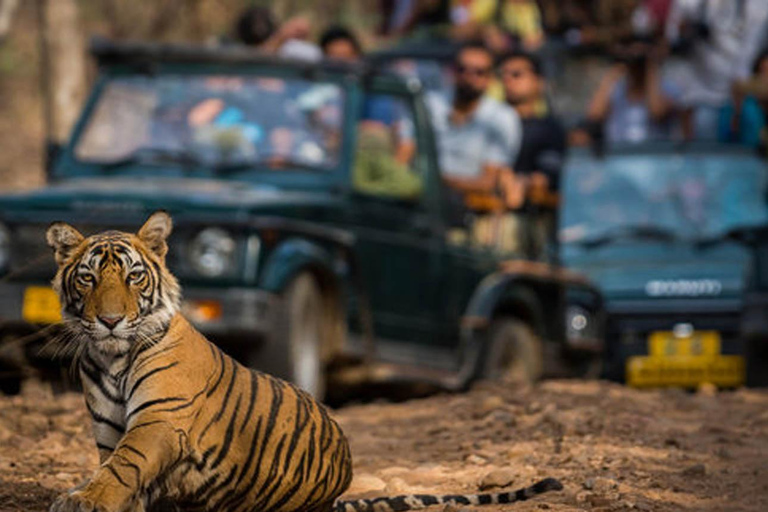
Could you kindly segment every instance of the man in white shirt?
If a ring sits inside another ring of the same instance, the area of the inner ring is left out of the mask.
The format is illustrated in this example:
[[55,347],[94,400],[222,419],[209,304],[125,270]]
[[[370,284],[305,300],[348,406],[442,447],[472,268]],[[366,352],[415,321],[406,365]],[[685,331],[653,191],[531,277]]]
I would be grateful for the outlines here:
[[447,185],[462,194],[467,207],[475,213],[470,232],[471,242],[504,252],[514,251],[519,245],[518,218],[507,210],[522,206],[524,198],[523,182],[515,179],[510,164],[516,160],[522,137],[521,123],[518,115],[512,108],[487,96],[487,91],[492,82],[494,70],[494,56],[483,45],[471,44],[460,49],[455,60],[456,82],[452,104],[448,105],[434,97],[430,98],[430,105],[437,138],[442,176]]
[[689,133],[698,137],[714,138],[719,111],[729,100],[733,81],[748,78],[754,59],[768,41],[768,0],[674,0],[667,23],[666,35],[669,41],[674,44],[687,36],[690,40],[690,53],[675,74],[682,93],[680,103],[695,115],[695,133]]
[[522,131],[519,117],[512,108],[485,95],[492,82],[494,70],[494,57],[484,46],[471,44],[464,47],[458,53],[455,61],[456,81],[453,101],[451,106],[435,101],[431,102],[433,121],[436,130],[443,178],[449,186],[465,194],[506,194],[504,175],[510,176],[510,162],[515,161],[521,141]]

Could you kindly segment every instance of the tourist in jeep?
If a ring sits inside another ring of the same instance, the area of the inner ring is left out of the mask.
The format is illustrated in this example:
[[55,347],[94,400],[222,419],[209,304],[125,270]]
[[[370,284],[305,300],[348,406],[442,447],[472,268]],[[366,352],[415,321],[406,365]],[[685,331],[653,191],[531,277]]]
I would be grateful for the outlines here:
[[324,31],[319,40],[319,44],[324,56],[329,59],[333,60],[349,62],[356,62],[360,60],[363,54],[362,47],[357,37],[349,30],[345,27],[337,25],[330,27]]
[[672,82],[662,79],[659,52],[654,49],[653,45],[641,38],[632,38],[622,42],[615,47],[613,56],[616,62],[606,73],[592,99],[587,115],[590,122],[603,124],[605,137],[611,143],[620,142],[637,143],[653,140],[668,140],[674,135],[676,108],[680,94]]
[[236,21],[234,29],[235,40],[239,43],[256,48],[262,52],[296,60],[316,61],[322,57],[319,47],[308,41],[311,29],[311,21],[304,16],[295,16],[280,24],[270,9],[265,7],[255,6],[243,11]]
[[527,192],[525,210],[536,210],[535,223],[528,239],[529,249],[541,259],[545,258],[548,252],[555,247],[555,234],[560,176],[566,153],[566,132],[560,120],[552,114],[545,95],[546,85],[540,60],[532,54],[524,52],[512,52],[503,57],[499,64],[499,73],[504,89],[506,100],[515,110],[521,118],[523,134],[520,150],[512,166],[519,178],[525,182]]
[[[482,44],[471,43],[464,46],[458,52],[454,62],[456,77],[453,102],[449,106],[435,98],[431,103],[433,120],[438,141],[443,178],[447,185],[463,195],[467,206],[477,215],[472,228],[473,238],[479,236],[484,227],[487,214],[522,205],[523,195],[511,173],[510,164],[517,156],[521,138],[520,120],[514,110],[486,95],[493,78],[494,55]],[[512,226],[504,230],[512,233]]]
[[[359,139],[356,150],[353,182],[357,190],[377,195],[408,199],[418,196],[422,190],[422,179],[411,170],[411,165],[416,149],[413,133],[413,126],[403,114],[402,106],[390,96],[367,94],[364,99],[362,112],[357,128]],[[335,61],[353,63],[359,62],[362,57],[362,46],[353,32],[342,26],[331,26],[320,36],[319,43],[325,58]]]

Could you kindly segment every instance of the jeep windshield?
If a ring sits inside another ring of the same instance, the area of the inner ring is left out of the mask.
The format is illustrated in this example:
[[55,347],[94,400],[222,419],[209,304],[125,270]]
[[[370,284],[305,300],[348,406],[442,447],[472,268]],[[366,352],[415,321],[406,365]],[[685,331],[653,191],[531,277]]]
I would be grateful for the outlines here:
[[639,239],[684,242],[698,242],[722,239],[735,229],[765,224],[768,220],[768,209],[766,205],[766,165],[755,153],[741,149],[687,149],[683,152],[672,149],[647,146],[631,150],[623,149],[610,152],[603,158],[597,158],[585,152],[575,154],[566,171],[564,186],[564,203],[561,222],[561,240],[566,243],[574,243],[589,248],[624,239]]
[[279,171],[290,169],[329,170],[338,164],[341,147],[344,98],[343,88],[334,83],[268,76],[180,75],[128,76],[112,78],[102,87],[74,149],[74,156],[79,162],[102,165],[110,169],[132,165],[157,165],[210,170],[214,172],[240,172],[254,169]]

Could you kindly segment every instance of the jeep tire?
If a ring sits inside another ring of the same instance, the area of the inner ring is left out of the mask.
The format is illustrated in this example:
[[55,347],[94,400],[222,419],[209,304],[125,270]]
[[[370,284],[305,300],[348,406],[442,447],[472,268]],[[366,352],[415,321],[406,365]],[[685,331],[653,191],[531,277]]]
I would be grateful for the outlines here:
[[503,317],[493,320],[490,329],[490,338],[485,360],[483,376],[487,379],[505,383],[526,384],[532,384],[541,378],[544,370],[543,347],[541,340],[527,323],[515,318]]
[[255,366],[266,369],[268,373],[290,381],[311,394],[316,399],[321,400],[325,397],[326,387],[326,369],[322,356],[323,340],[325,335],[323,297],[317,282],[310,272],[302,272],[292,279],[282,294],[281,302],[272,333],[264,350],[252,356],[260,359]]

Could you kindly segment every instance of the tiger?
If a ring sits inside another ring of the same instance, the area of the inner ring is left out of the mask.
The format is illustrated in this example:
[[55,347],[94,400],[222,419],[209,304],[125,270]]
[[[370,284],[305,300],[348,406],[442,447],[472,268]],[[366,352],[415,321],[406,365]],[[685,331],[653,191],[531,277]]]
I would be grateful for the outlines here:
[[414,495],[347,501],[337,499],[349,486],[353,475],[349,443],[339,425],[322,404],[293,384],[242,366],[196,330],[181,314],[181,286],[166,266],[167,240],[172,230],[172,219],[166,211],[154,212],[135,234],[118,231],[107,231],[86,237],[70,225],[59,221],[48,227],[46,238],[58,267],[52,285],[60,299],[67,343],[72,343],[99,456],[99,466],[87,481],[56,498],[50,512],[179,510],[289,512],[399,512],[441,503],[475,504],[510,503],[563,487],[557,480],[549,478],[513,493],[435,496]]

